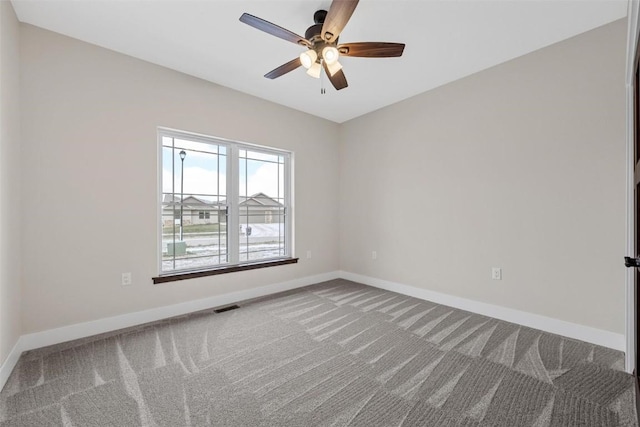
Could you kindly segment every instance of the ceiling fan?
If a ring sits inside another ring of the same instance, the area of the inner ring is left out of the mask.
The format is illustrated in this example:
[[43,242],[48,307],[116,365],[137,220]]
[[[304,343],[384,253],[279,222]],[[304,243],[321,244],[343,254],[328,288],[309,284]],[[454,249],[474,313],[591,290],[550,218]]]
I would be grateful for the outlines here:
[[240,21],[262,31],[307,48],[300,56],[276,68],[265,75],[266,78],[274,79],[302,66],[307,69],[307,74],[318,79],[323,69],[337,91],[348,86],[342,67],[338,60],[340,56],[378,58],[402,56],[405,45],[401,43],[377,42],[362,42],[338,44],[340,34],[349,20],[358,4],[358,0],[333,0],[328,12],[324,10],[317,10],[314,15],[314,24],[307,29],[304,37],[272,23],[252,15],[245,13],[240,17]]

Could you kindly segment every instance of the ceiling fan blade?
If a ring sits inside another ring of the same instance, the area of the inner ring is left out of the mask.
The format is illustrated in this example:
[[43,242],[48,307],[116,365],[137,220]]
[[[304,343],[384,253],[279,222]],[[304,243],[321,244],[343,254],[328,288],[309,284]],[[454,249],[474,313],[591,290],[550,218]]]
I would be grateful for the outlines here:
[[302,65],[299,58],[296,58],[276,68],[263,76],[270,79],[274,79],[294,70]]
[[352,15],[357,5],[359,0],[333,0],[323,24],[321,35],[324,40],[328,42],[332,42],[336,40],[342,31]]
[[327,76],[336,90],[340,90],[348,86],[347,81],[342,69],[338,70],[332,77],[325,62],[323,61],[324,70]]
[[240,21],[255,28],[285,40],[301,45],[309,47],[311,46],[310,42],[303,37],[296,34],[286,29],[267,21],[252,15],[245,13],[240,17]]
[[405,44],[399,43],[377,42],[359,42],[355,43],[340,44],[338,48],[340,55],[352,57],[368,57],[373,58],[396,57],[402,56]]

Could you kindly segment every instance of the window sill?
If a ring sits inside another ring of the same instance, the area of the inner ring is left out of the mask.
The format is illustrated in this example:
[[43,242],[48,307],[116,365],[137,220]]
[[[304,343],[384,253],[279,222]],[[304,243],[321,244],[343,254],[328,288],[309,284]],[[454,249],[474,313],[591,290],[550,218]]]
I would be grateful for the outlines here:
[[204,270],[177,273],[155,277],[152,278],[154,284],[170,282],[216,275],[236,272],[257,269],[277,266],[290,264],[294,264],[298,262],[298,258],[288,258],[282,259],[261,262],[249,263],[240,265],[228,266]]

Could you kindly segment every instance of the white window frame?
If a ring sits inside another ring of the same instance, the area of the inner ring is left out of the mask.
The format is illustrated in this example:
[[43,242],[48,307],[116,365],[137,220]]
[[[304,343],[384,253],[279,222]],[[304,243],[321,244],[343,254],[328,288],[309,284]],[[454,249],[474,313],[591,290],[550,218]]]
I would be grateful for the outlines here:
[[[158,188],[157,215],[157,269],[159,277],[192,273],[201,271],[216,270],[245,265],[265,263],[272,261],[292,259],[295,253],[294,242],[293,168],[294,156],[293,152],[277,148],[244,142],[163,127],[157,127],[157,161],[158,169],[157,184]],[[227,219],[227,256],[228,262],[194,269],[179,269],[168,271],[162,271],[162,237],[163,221],[162,214],[163,188],[163,137],[182,139],[203,143],[221,145],[226,147],[226,169],[227,173],[226,186],[226,198],[228,214]],[[255,260],[240,261],[240,235],[232,230],[239,230],[240,223],[239,210],[240,197],[239,178],[239,150],[256,151],[284,157],[284,182],[285,228],[285,255]]]

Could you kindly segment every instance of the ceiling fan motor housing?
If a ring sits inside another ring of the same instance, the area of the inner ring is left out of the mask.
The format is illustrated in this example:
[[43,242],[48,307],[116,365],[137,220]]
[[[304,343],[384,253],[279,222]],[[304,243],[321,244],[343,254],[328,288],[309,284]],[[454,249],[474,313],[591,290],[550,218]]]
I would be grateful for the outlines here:
[[313,44],[315,42],[319,40],[322,40],[321,36],[321,32],[323,25],[322,23],[318,23],[311,26],[306,30],[305,34],[305,38]]
[[328,12],[325,10],[319,10],[315,12],[313,18],[315,23],[318,24],[323,24],[324,22]]
[[322,50],[327,46],[336,46],[338,42],[338,38],[329,43],[322,38],[322,29],[327,14],[327,10],[319,10],[314,13],[314,22],[316,23],[308,28],[305,33],[305,37],[311,44],[310,49],[314,50],[317,54],[317,62],[319,62],[322,57]]

